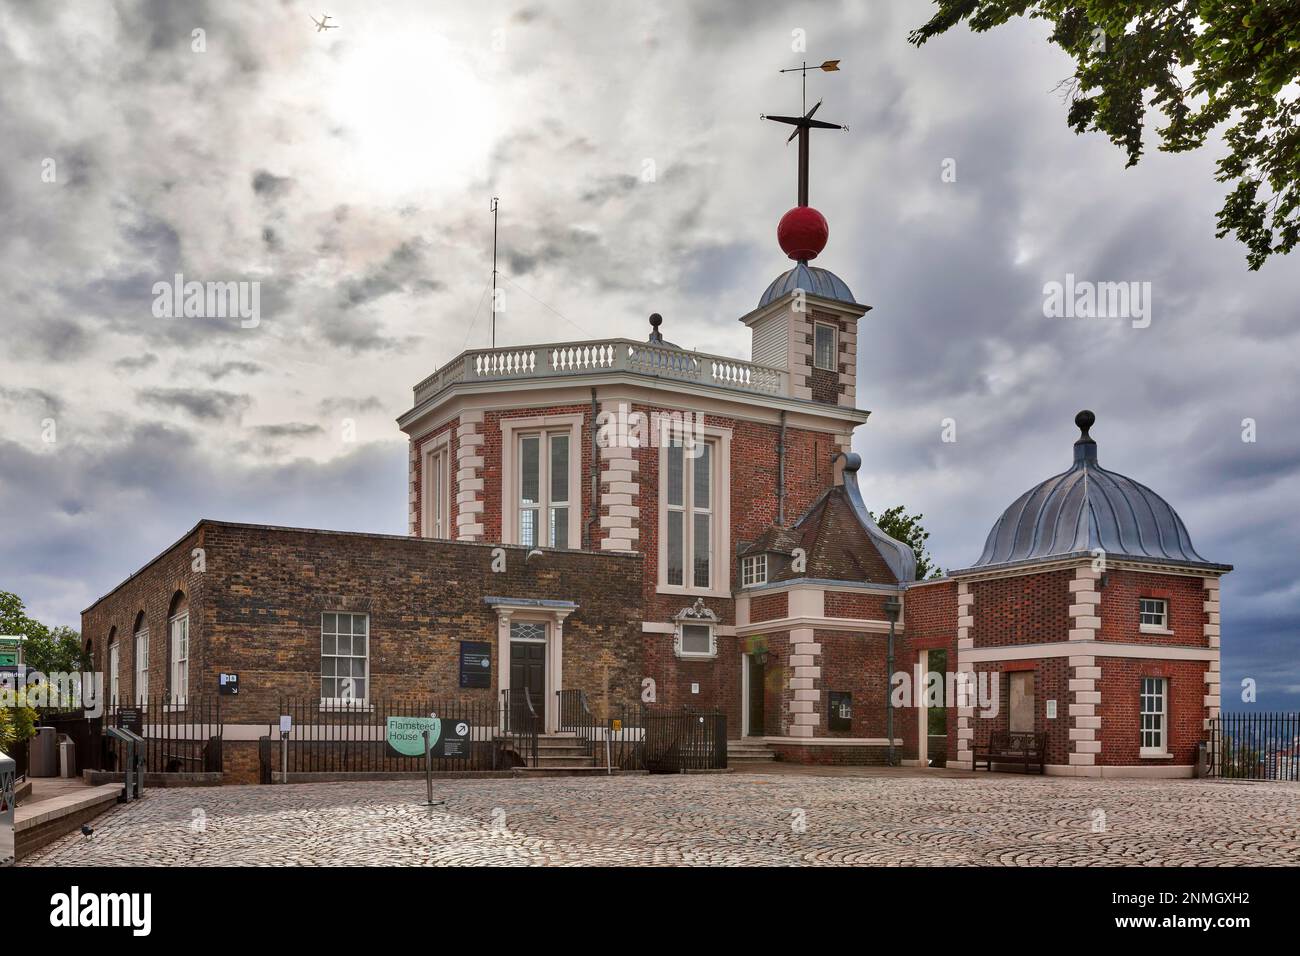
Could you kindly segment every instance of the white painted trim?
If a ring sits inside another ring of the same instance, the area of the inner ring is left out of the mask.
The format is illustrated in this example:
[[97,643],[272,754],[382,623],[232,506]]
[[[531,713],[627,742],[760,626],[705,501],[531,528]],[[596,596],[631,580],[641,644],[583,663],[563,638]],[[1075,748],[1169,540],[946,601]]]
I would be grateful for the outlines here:
[[[955,581],[974,582],[1030,575],[1077,568],[1090,571],[1092,559],[1089,555],[1000,568],[992,568],[986,571],[957,571],[927,584],[942,581]],[[1213,569],[1193,568],[1107,556],[1107,571],[1125,570],[1164,575],[1174,575],[1203,578],[1210,574],[1216,578],[1228,572]]]
[[1104,641],[1077,640],[1028,645],[967,649],[961,653],[961,660],[973,663],[1079,656],[1134,658],[1146,658],[1164,660],[1220,660],[1219,648],[1206,648],[1134,644]]
[[749,733],[750,713],[750,654],[740,654],[741,678],[741,718],[740,733],[742,739],[746,739]]
[[[865,747],[889,747],[889,742],[887,738],[851,738],[817,737],[767,736],[746,738],[747,740],[760,741],[770,744],[797,746],[842,746]],[[895,738],[895,747],[903,746],[904,742],[902,738]]]
[[[798,628],[812,628],[847,632],[888,633],[889,625],[888,621],[856,621],[851,619],[814,617],[804,617],[800,616],[769,620],[736,626],[737,637]],[[903,632],[900,625],[895,634]]]
[[[758,393],[736,392],[682,380],[664,379],[660,385],[640,376],[617,373],[599,373],[546,379],[530,379],[461,383],[440,394],[435,404],[430,398],[399,416],[398,425],[408,435],[424,434],[433,429],[424,422],[436,412],[453,418],[446,407],[474,407],[496,411],[509,407],[530,408],[539,404],[554,405],[589,403],[591,386],[601,388],[601,401],[622,399],[663,408],[675,407],[747,421],[764,422],[778,421],[781,410],[788,413],[787,423],[792,427],[831,432],[843,432],[843,424],[850,423],[850,429],[867,421],[871,412],[837,404],[815,403],[810,399]],[[517,405],[506,405],[512,395],[545,392],[546,398],[521,398]],[[608,386],[615,386],[619,391],[606,393]]]
[[1048,764],[1045,768],[1046,775],[1101,778],[1190,778],[1194,776],[1194,765],[1149,766],[1127,765],[1070,765]]

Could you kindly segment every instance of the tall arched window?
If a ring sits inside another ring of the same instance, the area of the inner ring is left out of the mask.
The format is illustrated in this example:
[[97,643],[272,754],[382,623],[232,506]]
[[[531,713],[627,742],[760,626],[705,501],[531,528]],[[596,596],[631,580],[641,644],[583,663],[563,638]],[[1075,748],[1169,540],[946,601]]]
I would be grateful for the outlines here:
[[120,650],[117,637],[117,631],[114,626],[109,632],[108,643],[107,670],[107,702],[110,708],[116,707],[120,700]]
[[134,683],[135,699],[138,704],[147,704],[149,689],[148,683],[149,669],[148,652],[149,634],[145,619],[144,611],[140,611],[137,616],[133,632]]
[[183,707],[187,704],[189,681],[189,627],[188,600],[184,592],[178,590],[173,597],[168,616],[168,702],[174,706]]

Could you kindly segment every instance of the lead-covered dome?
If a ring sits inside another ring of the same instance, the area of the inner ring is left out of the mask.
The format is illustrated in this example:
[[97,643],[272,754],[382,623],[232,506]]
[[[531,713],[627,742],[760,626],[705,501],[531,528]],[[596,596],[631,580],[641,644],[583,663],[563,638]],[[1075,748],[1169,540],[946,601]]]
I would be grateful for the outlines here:
[[796,289],[802,289],[806,294],[854,305],[858,305],[846,283],[832,272],[822,268],[809,266],[806,261],[799,261],[795,267],[781,274],[767,287],[760,300],[758,308],[762,308]]
[[1129,558],[1184,565],[1224,566],[1211,564],[1195,550],[1183,521],[1164,499],[1147,487],[1127,477],[1105,469],[1097,463],[1097,445],[1088,433],[1096,417],[1086,409],[1075,416],[1082,435],[1074,444],[1074,463],[1069,470],[1047,479],[1022,495],[1003,513],[990,532],[982,555],[972,568],[983,568],[1085,554],[1101,548],[1108,558]]

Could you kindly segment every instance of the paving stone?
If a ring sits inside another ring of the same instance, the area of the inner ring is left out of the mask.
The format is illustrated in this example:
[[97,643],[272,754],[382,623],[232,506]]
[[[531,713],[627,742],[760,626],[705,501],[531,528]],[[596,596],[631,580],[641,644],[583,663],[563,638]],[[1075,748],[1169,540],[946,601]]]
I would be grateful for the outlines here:
[[69,835],[23,861],[22,865],[429,865],[972,865],[1215,866],[1300,864],[1300,785],[1184,780],[1103,780],[1005,775],[951,776],[885,773],[835,776],[784,772],[707,775],[438,781],[435,791],[446,807],[426,808],[420,781],[396,781],[156,790],[97,819],[93,836]]

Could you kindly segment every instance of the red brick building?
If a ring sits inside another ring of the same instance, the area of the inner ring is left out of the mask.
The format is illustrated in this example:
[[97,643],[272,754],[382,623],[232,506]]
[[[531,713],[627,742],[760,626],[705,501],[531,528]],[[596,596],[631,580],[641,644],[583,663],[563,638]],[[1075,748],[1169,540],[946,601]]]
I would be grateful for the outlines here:
[[[163,688],[178,708],[229,670],[241,672],[241,696],[226,720],[263,734],[279,694],[365,701],[373,695],[454,693],[458,642],[487,643],[492,677],[480,696],[522,691],[538,702],[546,733],[560,731],[560,690],[582,690],[597,713],[634,699],[724,711],[730,738],[789,760],[972,764],[973,753],[994,734],[1042,734],[1049,772],[1184,774],[1219,702],[1219,576],[1229,569],[1201,558],[1176,513],[1151,490],[1098,466],[1086,412],[1072,467],[1021,496],[997,522],[977,563],[938,580],[917,582],[915,555],[876,527],[859,492],[852,435],[868,418],[857,399],[858,327],[868,310],[833,273],[798,259],[741,319],[752,336],[749,360],[691,352],[664,340],[656,314],[647,340],[616,339],[467,350],[419,383],[398,425],[409,438],[409,539],[206,522],[83,614],[83,631],[118,700]],[[798,236],[797,255],[815,256],[824,238]],[[938,674],[938,693],[923,694],[930,672]]]

